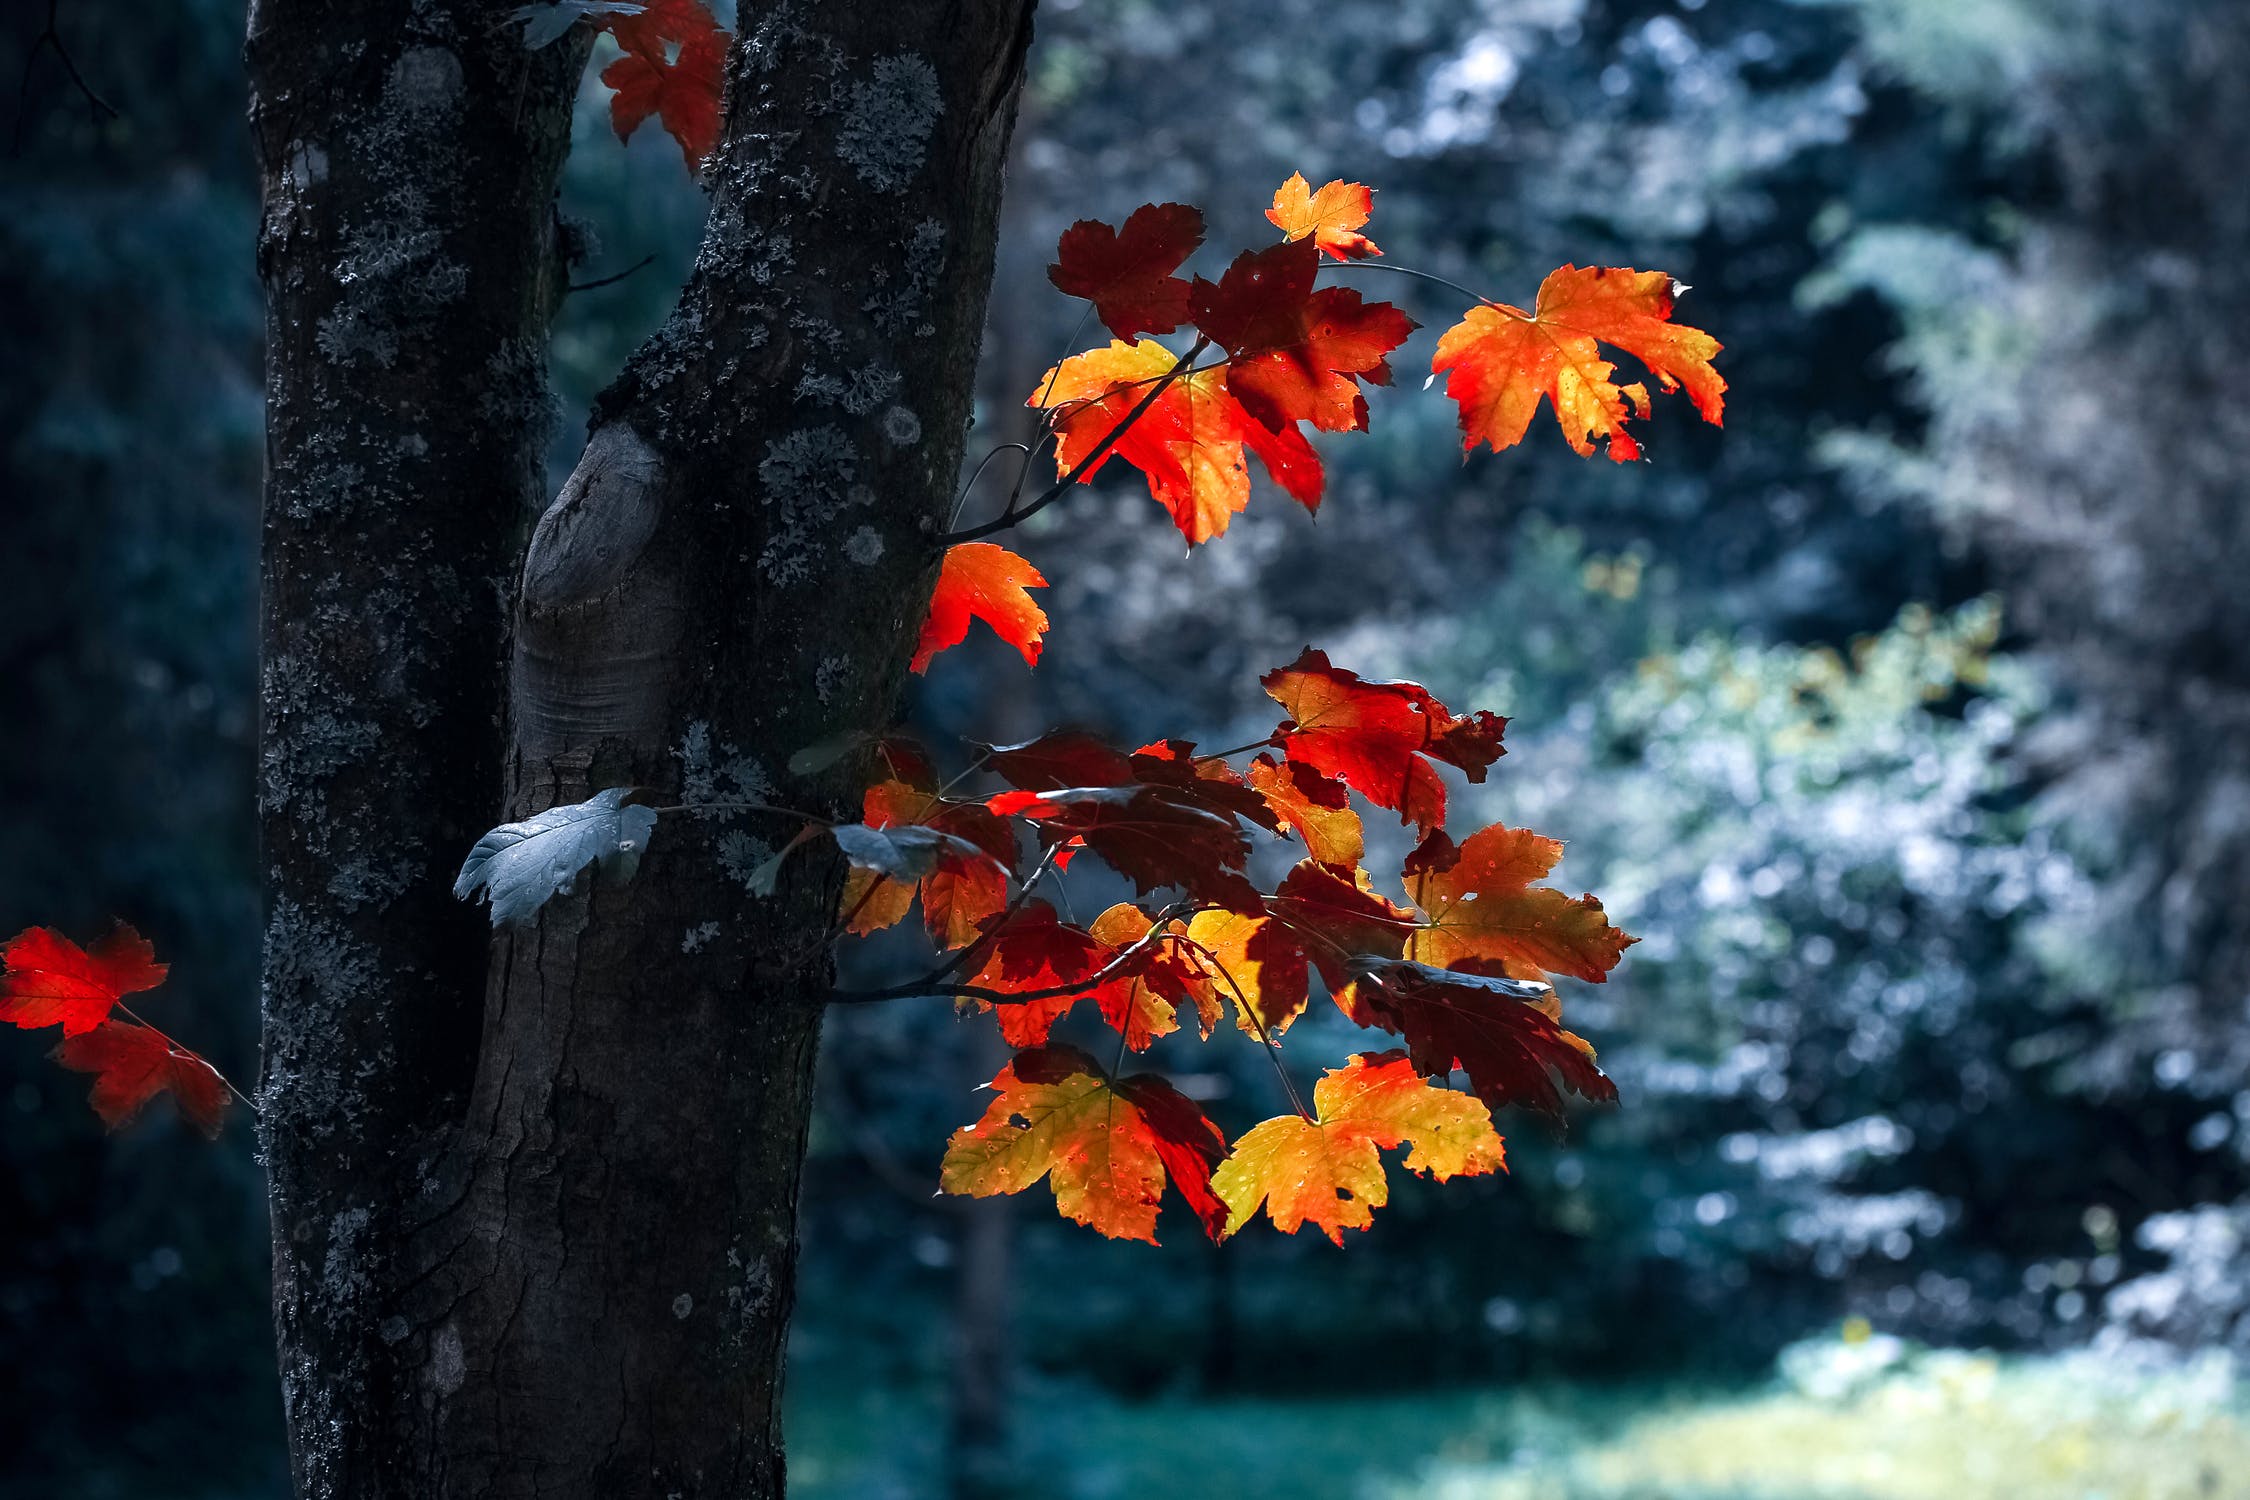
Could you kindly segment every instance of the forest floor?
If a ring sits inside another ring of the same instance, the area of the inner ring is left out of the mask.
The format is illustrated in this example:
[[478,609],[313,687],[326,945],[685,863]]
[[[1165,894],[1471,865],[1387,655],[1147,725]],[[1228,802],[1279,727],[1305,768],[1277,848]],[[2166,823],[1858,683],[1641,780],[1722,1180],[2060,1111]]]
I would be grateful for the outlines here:
[[[1554,1385],[1343,1400],[1166,1399],[1128,1404],[1071,1385],[1029,1388],[1018,1409],[1020,1493],[1050,1500],[1530,1500],[2250,1500],[2250,1409],[2221,1359],[2150,1370],[2086,1354],[2030,1359],[1912,1349],[1878,1336],[1797,1345],[1769,1386],[1745,1391],[1623,1390]],[[794,1405],[791,1462],[792,1493],[810,1500],[940,1495],[942,1414],[932,1397],[815,1380]]]

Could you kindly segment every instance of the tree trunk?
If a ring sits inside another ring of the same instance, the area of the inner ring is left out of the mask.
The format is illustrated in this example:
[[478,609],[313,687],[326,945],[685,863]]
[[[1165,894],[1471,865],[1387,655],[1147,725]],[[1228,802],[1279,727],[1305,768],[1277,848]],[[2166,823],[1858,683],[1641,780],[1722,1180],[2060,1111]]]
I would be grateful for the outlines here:
[[539,499],[551,408],[544,367],[548,317],[561,296],[552,208],[583,45],[527,52],[518,33],[469,0],[402,8],[385,0],[262,0],[252,10],[247,54],[264,201],[258,258],[268,297],[267,466],[262,557],[260,808],[267,897],[261,1137],[270,1177],[277,1331],[296,1485],[303,1496],[405,1494],[430,1349],[401,1316],[400,1286],[419,1270],[407,1239],[413,1204],[459,1123],[474,1077],[479,1006],[489,943],[480,917],[450,898],[450,875],[489,819],[500,765],[507,590],[521,538]]
[[[742,811],[667,815],[633,881],[588,880],[486,949],[445,894],[452,865],[490,823],[626,784],[664,803],[772,802],[842,812],[847,771],[807,783],[785,770],[797,748],[891,722],[958,471],[1031,0],[744,6],[704,246],[675,313],[600,402],[583,460],[530,539],[503,699],[494,577],[536,473],[544,323],[556,295],[549,208],[578,56],[535,54],[481,13],[435,41],[309,0],[265,0],[252,25],[267,190],[275,413],[267,549],[269,943],[267,1137],[275,1178],[278,1314],[298,1483],[306,1496],[768,1496],[782,1493],[779,1380],[794,1279],[796,1203],[840,864],[809,844],[763,898],[747,876],[794,828]],[[287,112],[299,97],[360,75],[315,158]],[[490,330],[481,347],[448,319]]]

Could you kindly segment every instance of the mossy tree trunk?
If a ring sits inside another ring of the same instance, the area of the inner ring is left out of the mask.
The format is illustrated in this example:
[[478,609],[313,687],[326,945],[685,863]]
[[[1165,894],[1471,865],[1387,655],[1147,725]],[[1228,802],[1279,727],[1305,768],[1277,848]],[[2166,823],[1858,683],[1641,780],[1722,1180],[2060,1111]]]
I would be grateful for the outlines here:
[[752,799],[842,811],[849,787],[794,782],[784,767],[796,748],[891,721],[960,460],[1031,0],[747,6],[729,67],[726,137],[706,172],[711,223],[679,307],[601,400],[580,466],[517,552],[538,502],[546,323],[561,294],[552,205],[583,45],[532,52],[482,4],[261,0],[252,17],[254,117],[266,179],[271,408],[265,554],[266,1146],[273,1176],[277,1316],[297,1483],[305,1496],[769,1496],[782,1492],[779,1379],[794,1277],[795,1215],[839,866],[809,847],[764,898],[745,877],[792,829],[752,814],[669,815],[632,882],[588,881],[491,943],[447,890],[460,855],[487,825],[619,784],[685,803]]

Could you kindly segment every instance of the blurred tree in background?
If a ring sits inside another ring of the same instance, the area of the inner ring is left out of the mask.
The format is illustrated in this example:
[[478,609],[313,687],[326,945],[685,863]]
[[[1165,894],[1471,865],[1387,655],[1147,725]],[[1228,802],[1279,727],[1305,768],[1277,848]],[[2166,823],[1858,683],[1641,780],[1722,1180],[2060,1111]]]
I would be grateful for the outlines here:
[[[1065,223],[1170,198],[1213,205],[1215,234],[1251,233],[1266,191],[1292,170],[1372,181],[1389,254],[1514,302],[1561,260],[1671,268],[1728,352],[1732,421],[1723,435],[1659,410],[1649,466],[1585,465],[1550,444],[1451,465],[1449,406],[1393,391],[1373,437],[1338,448],[1322,515],[1253,507],[1228,546],[1180,557],[1165,519],[1131,484],[1103,483],[1024,529],[1060,628],[1034,677],[1004,651],[950,653],[922,693],[923,728],[1001,741],[1061,719],[1129,738],[1189,724],[1224,745],[1258,712],[1232,685],[1318,638],[1341,660],[1520,716],[1525,727],[1472,811],[1574,834],[1562,873],[1646,939],[1582,1015],[1626,1097],[1557,1145],[1516,1129],[1511,1176],[1401,1202],[1349,1257],[1307,1238],[1145,1252],[929,1195],[936,1149],[992,1063],[942,1009],[838,1016],[829,1044],[881,1063],[824,1079],[796,1350],[797,1469],[808,1494],[1000,1493],[1038,1473],[1045,1493],[1099,1493],[1100,1433],[1076,1392],[1325,1396],[1544,1379],[1657,1381],[1763,1372],[1781,1346],[1847,1313],[1933,1343],[2250,1348],[2250,790],[2240,413],[2227,388],[2250,324],[2233,261],[2248,237],[2250,17],[2226,0],[1270,0],[1044,5],[985,349],[978,448],[1031,430],[1020,402],[1071,332],[1042,268]],[[1,433],[17,527],[1,567],[0,922],[89,928],[129,910],[165,951],[223,1065],[252,1056],[251,565],[259,415],[251,178],[240,120],[239,6],[71,0],[62,19],[74,55],[123,118],[94,120],[49,57],[31,68],[20,150],[0,164]],[[63,1099],[74,1083],[19,1047],[0,1057],[0,1458],[2,1494],[274,1494],[280,1472],[255,1164],[151,1127],[106,1144]],[[570,300],[557,328],[556,384],[575,413],[670,306],[703,204],[660,138],[574,152],[563,206],[587,238],[587,279],[654,263]],[[36,25],[0,25],[0,79],[21,75]],[[1198,1083],[1263,1099],[1271,1081],[1247,1072]]]

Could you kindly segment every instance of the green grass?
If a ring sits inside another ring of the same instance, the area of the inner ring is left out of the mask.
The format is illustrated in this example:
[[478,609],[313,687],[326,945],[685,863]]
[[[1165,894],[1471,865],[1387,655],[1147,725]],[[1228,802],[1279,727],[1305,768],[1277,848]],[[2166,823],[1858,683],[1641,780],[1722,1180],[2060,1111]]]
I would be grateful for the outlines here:
[[[2089,1356],[2013,1361],[1864,1340],[1801,1345],[1775,1384],[1756,1391],[1623,1390],[1562,1386],[1313,1400],[1170,1398],[1127,1404],[1082,1387],[1032,1382],[1018,1394],[1017,1494],[1042,1500],[1729,1500],[2250,1500],[2250,1419],[2220,1365],[2208,1362],[2165,1373],[2135,1373]],[[942,1497],[944,1410],[935,1390],[907,1391],[825,1375],[792,1393],[792,1491],[808,1500]]]

